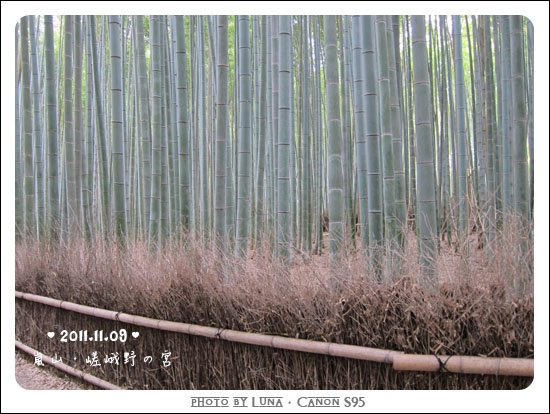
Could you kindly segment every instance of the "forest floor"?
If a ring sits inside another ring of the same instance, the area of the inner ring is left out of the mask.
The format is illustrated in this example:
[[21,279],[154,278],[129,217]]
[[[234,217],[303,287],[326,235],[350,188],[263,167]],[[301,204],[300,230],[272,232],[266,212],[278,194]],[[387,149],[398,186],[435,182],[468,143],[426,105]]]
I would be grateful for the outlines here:
[[15,374],[16,382],[23,388],[29,390],[76,390],[91,389],[91,388],[68,376],[57,372],[52,368],[47,366],[43,367],[39,367],[32,363],[25,357],[16,352],[16,359]]

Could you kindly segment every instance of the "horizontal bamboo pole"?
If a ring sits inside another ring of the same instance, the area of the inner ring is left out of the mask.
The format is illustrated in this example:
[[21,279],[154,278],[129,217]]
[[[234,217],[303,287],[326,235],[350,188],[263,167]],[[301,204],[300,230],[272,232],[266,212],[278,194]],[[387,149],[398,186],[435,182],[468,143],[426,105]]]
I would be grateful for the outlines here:
[[534,359],[491,358],[487,357],[459,356],[398,354],[393,357],[393,368],[397,370],[437,372],[436,371],[466,374],[475,374],[505,376],[515,376],[534,377]]
[[393,355],[400,352],[365,347],[299,339],[230,330],[184,323],[160,320],[134,315],[91,307],[32,294],[15,291],[16,299],[17,298],[100,318],[114,320],[133,325],[191,335],[219,339],[253,345],[333,356],[343,357],[383,363],[391,363]]
[[237,331],[177,322],[159,320],[86,306],[32,294],[15,291],[17,298],[96,317],[124,322],[133,325],[185,334],[219,339],[253,345],[355,359],[392,364],[395,370],[437,371],[476,374],[522,376],[533,376],[534,359],[486,358],[479,357],[457,356],[413,355],[396,351],[342,344],[332,343]]
[[[121,390],[122,388],[94,376],[86,373],[63,363],[64,362],[58,362],[54,363],[51,357],[42,354],[42,362],[62,371],[69,375],[80,378],[83,381],[103,389],[112,390]],[[38,353],[38,351],[16,340],[15,343],[16,348],[32,356]]]

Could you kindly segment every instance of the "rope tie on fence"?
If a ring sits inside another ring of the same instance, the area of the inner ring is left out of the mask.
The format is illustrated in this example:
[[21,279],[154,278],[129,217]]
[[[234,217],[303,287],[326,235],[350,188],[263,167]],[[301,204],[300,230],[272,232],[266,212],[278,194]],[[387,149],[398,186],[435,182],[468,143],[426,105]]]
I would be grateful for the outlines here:
[[448,372],[452,372],[448,370],[446,366],[447,362],[449,361],[452,356],[448,356],[446,360],[443,362],[440,357],[436,354],[435,353],[433,354],[437,360],[439,364],[439,372],[441,373]]
[[225,330],[222,328],[218,328],[218,329],[215,335],[216,338],[219,339],[221,338],[221,333]]
[[123,311],[119,311],[115,313],[114,317],[116,321],[120,321],[119,316],[122,312]]

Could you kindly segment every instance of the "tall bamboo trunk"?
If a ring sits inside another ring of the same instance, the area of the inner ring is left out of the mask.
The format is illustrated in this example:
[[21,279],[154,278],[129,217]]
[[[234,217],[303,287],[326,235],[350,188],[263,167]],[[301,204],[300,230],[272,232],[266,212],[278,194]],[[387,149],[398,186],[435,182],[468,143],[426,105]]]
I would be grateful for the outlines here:
[[110,161],[107,150],[107,138],[105,128],[103,97],[101,87],[102,83],[100,77],[100,57],[97,48],[97,41],[95,16],[89,16],[89,21],[91,40],[93,71],[94,99],[94,106],[97,124],[97,143],[101,168],[100,179],[101,197],[101,205],[100,216],[103,222],[103,230],[106,235],[110,233],[111,208],[110,185],[110,172],[109,165]]
[[266,145],[269,131],[267,117],[267,81],[268,77],[267,72],[268,59],[267,46],[267,19],[264,15],[261,19],[261,41],[260,74],[259,111],[258,150],[258,164],[256,180],[256,201],[255,212],[256,216],[255,225],[255,243],[259,243],[265,225],[267,209],[266,201],[267,199],[264,188],[264,182],[268,180],[265,175],[267,151]]
[[528,119],[525,95],[525,76],[522,37],[523,24],[521,16],[510,16],[511,73],[512,93],[512,134],[511,138],[512,144],[513,192],[514,209],[520,220],[525,224],[530,219],[529,196],[529,185],[527,155],[527,131]]
[[467,182],[467,153],[466,124],[465,120],[466,116],[465,89],[463,67],[462,50],[461,20],[460,16],[453,16],[453,39],[454,47],[456,103],[458,127],[458,193],[457,197],[458,205],[458,231],[460,244],[464,242],[467,235],[468,215]]
[[277,142],[277,230],[276,235],[278,255],[284,260],[290,259],[291,237],[291,199],[290,174],[291,170],[290,161],[290,147],[293,137],[291,113],[293,83],[292,78],[292,53],[291,30],[291,16],[280,16],[278,28],[279,39],[278,56],[278,84],[279,90],[278,99]]
[[424,16],[412,16],[412,33],[414,84],[414,95],[416,138],[417,149],[416,154],[418,216],[417,221],[419,236],[419,248],[420,262],[423,272],[423,285],[432,287],[436,282],[434,263],[437,251],[437,233],[438,225],[437,221],[434,174],[434,158],[432,112],[430,90],[430,77],[428,71],[428,61],[426,44],[425,21]]
[[74,122],[74,162],[76,197],[75,203],[76,213],[76,222],[80,233],[82,233],[83,227],[82,194],[81,190],[82,186],[82,156],[84,143],[83,124],[83,117],[82,110],[83,106],[82,91],[82,63],[83,59],[82,46],[82,23],[81,16],[75,16],[74,21],[74,114],[73,118]]
[[383,177],[384,223],[384,237],[387,249],[387,269],[390,274],[393,273],[393,253],[396,247],[397,237],[397,227],[395,219],[395,190],[393,150],[391,124],[392,126],[392,112],[390,108],[390,95],[389,62],[386,29],[386,21],[385,16],[376,16],[376,52],[378,68],[379,104],[380,130]]
[[352,21],[352,36],[353,102],[355,127],[357,188],[359,203],[359,231],[362,243],[362,247],[366,250],[368,243],[368,203],[367,182],[368,178],[365,127],[366,114],[365,113],[363,96],[365,92],[365,85],[362,53],[361,20],[361,16],[353,16]]
[[39,74],[37,51],[37,46],[35,22],[34,16],[30,15],[29,20],[31,79],[31,86],[33,115],[32,124],[34,148],[34,166],[35,196],[36,234],[39,240],[42,238],[44,231],[45,198],[44,191],[43,137],[41,131],[41,118]]
[[160,238],[161,200],[161,149],[162,141],[161,86],[160,60],[161,60],[160,42],[161,40],[159,16],[150,16],[150,23],[151,49],[151,78],[152,82],[151,99],[152,154],[151,181],[150,215],[149,220],[149,240],[152,242],[158,242]]
[[533,23],[528,19],[526,19],[527,33],[527,59],[528,63],[527,68],[528,72],[527,76],[528,82],[528,133],[529,155],[529,173],[530,195],[530,217],[533,213],[534,203],[534,32]]
[[109,40],[111,72],[111,138],[112,142],[111,153],[113,176],[113,182],[114,204],[113,208],[114,220],[114,232],[120,242],[124,241],[127,235],[125,180],[124,118],[123,117],[123,109],[124,103],[122,93],[123,82],[122,55],[121,21],[119,16],[109,16]]
[[402,249],[405,243],[404,232],[404,228],[406,224],[406,187],[405,170],[403,156],[403,145],[402,114],[400,100],[400,92],[398,78],[397,60],[396,51],[394,45],[395,42],[391,16],[387,16],[386,28],[387,44],[389,60],[390,95],[389,102],[391,117],[392,149],[393,153],[394,179],[395,224],[396,228],[397,248]]
[[137,86],[136,90],[137,96],[137,104],[139,120],[138,123],[138,129],[140,138],[141,160],[141,166],[140,170],[141,178],[141,196],[143,207],[143,224],[145,236],[148,234],[149,226],[151,202],[151,184],[152,180],[151,159],[151,114],[149,104],[149,82],[147,74],[147,67],[145,53],[145,44],[143,16],[134,16],[133,20],[136,46],[135,54],[136,76]]
[[500,66],[503,72],[501,78],[502,100],[502,135],[501,156],[502,166],[501,170],[502,194],[502,210],[505,215],[511,212],[512,202],[511,158],[510,139],[512,126],[511,119],[511,92],[511,69],[510,64],[511,60],[510,39],[510,16],[500,16],[501,36],[501,57]]
[[364,106],[366,114],[365,125],[365,133],[367,156],[367,178],[368,216],[368,233],[369,253],[373,269],[379,281],[382,276],[382,255],[384,227],[383,219],[384,215],[383,207],[383,190],[382,183],[383,179],[380,152],[379,108],[377,96],[378,92],[378,85],[376,67],[376,60],[374,34],[374,16],[362,16],[363,67],[365,84],[364,93]]
[[[22,151],[21,120],[20,96],[21,72],[20,36],[19,36],[21,24],[17,22],[15,30],[15,155],[15,232],[17,240],[23,235],[24,227],[24,197],[22,185],[23,181]],[[52,44],[53,42],[53,33],[52,35]]]
[[239,80],[239,123],[237,143],[238,147],[238,187],[237,210],[237,233],[236,237],[237,247],[237,253],[242,256],[246,254],[248,243],[251,198],[252,168],[252,139],[251,141],[252,117],[251,74],[250,63],[250,25],[248,16],[238,16],[238,22]]
[[326,66],[325,79],[325,88],[327,95],[326,121],[327,129],[327,154],[328,195],[329,229],[329,251],[331,264],[335,265],[342,252],[345,228],[343,172],[342,167],[342,135],[340,113],[337,43],[336,22],[335,16],[324,16]]
[[22,73],[21,80],[22,129],[22,151],[24,178],[23,184],[24,190],[24,221],[23,234],[27,237],[36,237],[35,202],[34,177],[33,152],[33,122],[31,92],[31,72],[29,50],[29,16],[26,16],[21,19],[20,23],[21,37],[20,35],[21,47],[21,69]]
[[67,227],[65,229],[70,237],[76,236],[78,223],[77,219],[79,215],[77,203],[76,188],[75,153],[74,149],[75,145],[73,111],[73,40],[74,20],[73,16],[65,16],[64,53],[64,135],[64,153],[65,169],[66,189]]
[[189,229],[192,205],[192,200],[190,192],[191,176],[191,169],[189,129],[189,125],[187,75],[187,53],[185,41],[185,25],[183,16],[175,16],[175,20],[176,56],[177,120],[178,152],[179,174],[179,190],[180,220],[183,227]]
[[58,142],[57,103],[55,71],[53,19],[52,16],[45,16],[44,21],[44,39],[45,61],[45,78],[46,100],[45,113],[46,111],[46,135],[48,160],[47,169],[48,205],[48,213],[46,225],[49,230],[49,236],[53,239],[57,238],[60,218],[59,209],[59,191],[58,168]]
[[484,16],[483,20],[484,52],[483,57],[485,65],[486,116],[486,137],[485,141],[487,149],[486,179],[487,183],[487,203],[485,207],[485,215],[486,219],[485,232],[486,246],[488,255],[492,254],[494,240],[496,236],[496,210],[497,188],[498,184],[496,181],[496,155],[495,151],[496,137],[496,126],[495,104],[493,74],[493,58],[491,38],[490,16]]
[[214,225],[216,241],[220,249],[224,249],[226,234],[226,184],[227,144],[228,90],[228,16],[218,16],[217,23],[217,81],[216,104],[216,132],[215,155],[215,177],[214,188],[215,196],[214,207],[215,211],[214,218]]

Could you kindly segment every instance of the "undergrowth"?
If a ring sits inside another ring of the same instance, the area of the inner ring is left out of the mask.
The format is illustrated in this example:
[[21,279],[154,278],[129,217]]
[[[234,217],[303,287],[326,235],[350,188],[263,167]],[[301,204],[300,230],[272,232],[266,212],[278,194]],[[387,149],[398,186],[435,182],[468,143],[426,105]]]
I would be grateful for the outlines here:
[[[145,242],[135,241],[122,246],[102,241],[88,242],[76,239],[64,245],[31,242],[19,243],[16,249],[16,289],[81,304],[160,319],[246,331],[388,349],[409,353],[533,358],[534,353],[533,316],[532,251],[517,246],[521,244],[511,231],[500,235],[489,256],[475,247],[475,240],[457,250],[443,243],[437,263],[435,289],[425,290],[417,283],[419,271],[413,237],[409,234],[407,246],[400,258],[398,274],[378,282],[362,251],[357,251],[342,258],[337,267],[330,268],[327,257],[295,255],[290,266],[272,258],[267,246],[261,246],[243,259],[223,257],[191,237],[169,242],[160,249],[150,249]],[[100,377],[119,385],[132,388],[207,389],[365,389],[427,389],[437,388],[456,389],[525,388],[531,379],[488,376],[395,372],[387,365],[230,343],[222,341],[140,328],[140,340],[117,345],[121,352],[132,348],[137,355],[158,354],[168,347],[176,359],[168,370],[157,364],[100,368]],[[104,355],[114,351],[113,344],[70,343],[63,345],[46,337],[45,332],[51,329],[86,330],[124,328],[130,332],[137,328],[18,300],[16,310],[18,339],[46,353],[85,357],[95,350]],[[96,375],[98,368],[85,368]]]

